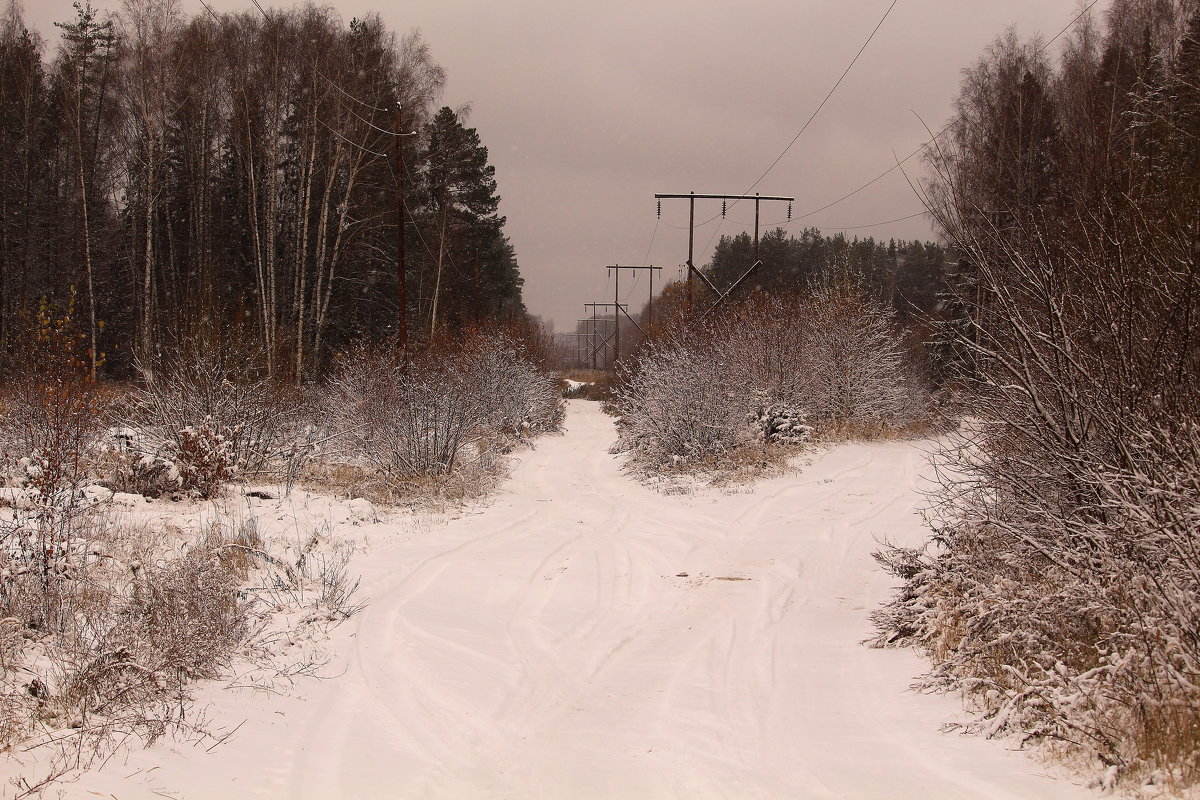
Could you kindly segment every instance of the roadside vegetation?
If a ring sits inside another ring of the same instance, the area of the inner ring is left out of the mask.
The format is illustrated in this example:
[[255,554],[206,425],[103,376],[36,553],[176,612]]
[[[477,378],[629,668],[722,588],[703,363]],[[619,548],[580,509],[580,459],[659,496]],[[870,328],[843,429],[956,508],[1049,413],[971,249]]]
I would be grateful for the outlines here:
[[[564,409],[556,381],[537,361],[536,341],[502,329],[473,332],[406,357],[394,346],[361,344],[339,357],[327,382],[297,389],[270,379],[261,349],[231,334],[201,329],[157,359],[139,365],[140,379],[128,385],[103,384],[90,379],[85,340],[70,313],[45,305],[24,321],[22,354],[6,363],[7,379],[0,388],[0,740],[0,751],[30,752],[37,762],[14,788],[18,794],[39,792],[55,781],[107,758],[118,748],[169,736],[217,740],[190,703],[196,681],[242,674],[237,685],[272,691],[325,666],[319,644],[329,629],[359,610],[350,543],[332,536],[320,520],[299,521],[286,530],[262,526],[243,495],[276,500],[303,483],[333,489],[367,522],[377,515],[362,490],[374,486],[377,502],[450,503],[488,491],[505,475],[505,454],[560,425]],[[279,641],[312,645],[281,648]]]
[[940,453],[940,482],[929,514],[935,537],[924,550],[886,548],[878,557],[904,583],[894,601],[876,613],[880,645],[919,647],[932,661],[924,687],[964,692],[977,714],[970,730],[1039,745],[1096,775],[1097,786],[1179,791],[1200,784],[1200,564],[1196,548],[1200,501],[1200,341],[1197,336],[1200,269],[1196,222],[1200,207],[1200,17],[1188,3],[1118,3],[1109,8],[1103,28],[1086,16],[1068,37],[1057,65],[1040,42],[1002,36],[965,75],[956,117],[928,153],[936,178],[928,187],[929,206],[946,237],[963,253],[952,301],[964,310],[961,324],[946,327],[970,417]]
[[619,416],[617,450],[626,454],[631,471],[645,475],[704,472],[719,475],[733,471],[752,476],[759,469],[772,467],[812,441],[909,435],[926,429],[930,400],[926,361],[909,343],[893,312],[853,282],[847,280],[818,286],[807,291],[760,294],[700,321],[671,325],[644,345],[622,370],[610,404]]

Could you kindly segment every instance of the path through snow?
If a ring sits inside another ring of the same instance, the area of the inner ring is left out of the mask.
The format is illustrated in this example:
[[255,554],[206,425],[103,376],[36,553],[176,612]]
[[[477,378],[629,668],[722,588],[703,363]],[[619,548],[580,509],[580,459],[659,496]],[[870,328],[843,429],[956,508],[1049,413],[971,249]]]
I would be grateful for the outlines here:
[[158,746],[68,786],[68,796],[156,797],[155,790],[180,798],[545,798],[549,800],[699,798],[1085,798],[1092,793],[1045,776],[1034,762],[996,742],[938,732],[957,712],[956,700],[915,694],[906,687],[923,666],[911,652],[870,650],[859,643],[871,633],[866,614],[886,596],[890,582],[869,557],[879,537],[912,544],[922,539],[916,487],[926,467],[921,447],[908,443],[851,444],[833,448],[796,473],[761,483],[751,491],[663,497],[630,481],[607,452],[615,433],[596,403],[572,402],[565,436],[544,438],[522,460],[500,498],[447,524],[415,525],[409,520],[354,530],[366,537],[368,553],[358,558],[369,608],[333,634],[346,674],[332,681],[302,683],[289,698],[217,696],[214,713],[228,724],[248,720],[231,741],[207,754],[186,745]]

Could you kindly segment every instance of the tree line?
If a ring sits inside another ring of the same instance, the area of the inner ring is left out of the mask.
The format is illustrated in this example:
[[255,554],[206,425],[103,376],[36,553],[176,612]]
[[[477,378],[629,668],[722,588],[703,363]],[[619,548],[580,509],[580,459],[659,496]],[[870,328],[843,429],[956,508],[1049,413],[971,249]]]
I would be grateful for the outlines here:
[[[756,288],[769,293],[804,290],[831,279],[848,280],[855,283],[906,319],[936,313],[946,296],[948,259],[945,247],[933,242],[890,240],[886,243],[872,238],[847,238],[842,232],[827,237],[817,228],[805,228],[798,236],[789,234],[783,227],[766,231],[759,239],[759,256],[764,265],[746,279],[746,288]],[[732,285],[754,262],[754,244],[749,233],[722,236],[705,271],[716,286],[723,289]]]
[[[797,236],[779,226],[761,235],[757,254],[763,265],[743,279],[730,300],[756,301],[759,309],[768,298],[800,298],[837,285],[875,303],[879,312],[894,315],[898,324],[912,332],[914,341],[926,337],[936,325],[965,318],[962,306],[954,301],[949,285],[957,269],[956,257],[943,245],[933,242],[847,237],[840,232],[829,237],[816,228],[806,228]],[[686,278],[663,284],[651,304],[643,304],[619,320],[624,353],[630,353],[646,336],[653,338],[677,327],[688,317],[706,312],[718,298],[698,279],[693,286],[693,309],[688,311]],[[565,365],[609,367],[614,349],[604,344],[619,322],[608,309],[594,319],[578,319],[571,335],[558,340],[559,358]],[[754,240],[748,232],[719,238],[710,260],[700,270],[717,291],[726,292],[755,264]],[[924,345],[937,381],[943,379],[943,365],[953,357],[935,336]]]
[[184,17],[173,0],[126,0],[118,14],[105,15],[86,3],[76,4],[76,17],[58,24],[60,38],[52,52],[39,34],[25,27],[17,0],[11,0],[0,24],[0,300],[0,339],[9,353],[19,352],[31,321],[48,308],[80,330],[92,374],[125,375],[198,329],[236,331],[259,347],[271,375],[297,381],[319,374],[332,354],[354,339],[394,336],[399,315],[397,223],[403,212],[409,336],[420,342],[448,329],[525,318],[517,256],[504,231],[493,167],[476,130],[465,126],[462,112],[435,108],[446,78],[418,32],[399,38],[375,14],[344,24],[330,9],[316,6]]

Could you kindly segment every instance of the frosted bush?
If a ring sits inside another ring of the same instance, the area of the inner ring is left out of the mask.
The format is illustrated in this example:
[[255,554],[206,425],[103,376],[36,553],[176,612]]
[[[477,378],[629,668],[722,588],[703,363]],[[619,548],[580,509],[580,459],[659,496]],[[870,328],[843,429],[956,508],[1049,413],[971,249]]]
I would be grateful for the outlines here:
[[555,377],[535,364],[522,350],[522,344],[505,333],[475,337],[466,343],[459,358],[462,367],[485,401],[492,403],[496,430],[502,435],[517,439],[526,439],[559,429],[565,413]]
[[923,415],[925,392],[901,346],[901,334],[890,312],[851,287],[823,287],[806,296],[782,295],[754,300],[644,348],[615,391],[613,405],[620,415],[617,451],[628,452],[638,465],[652,469],[694,465],[726,458],[750,444],[800,446],[818,432],[850,429],[867,434],[910,424]]
[[508,449],[512,442],[558,429],[562,419],[562,403],[555,382],[523,353],[519,344],[505,335],[476,335],[453,347],[431,349],[412,358],[406,365],[394,349],[361,346],[342,357],[327,387],[327,405],[334,410],[331,422],[351,457],[372,465],[391,485],[399,485],[416,476],[435,477],[448,476],[466,461],[480,462],[495,448]]
[[207,417],[197,425],[186,427],[162,441],[153,451],[123,450],[112,452],[108,460],[108,481],[115,489],[155,497],[181,491],[206,499],[217,495],[224,484],[234,479],[237,474],[237,459],[230,431],[219,429],[212,417]]
[[847,287],[821,287],[804,306],[798,322],[801,332],[798,372],[798,392],[813,419],[842,423],[904,425],[922,415],[925,393],[915,379],[915,371],[905,358],[893,313],[879,302]]
[[179,342],[177,348],[139,366],[142,380],[119,414],[121,425],[133,432],[132,439],[143,454],[161,452],[163,444],[170,444],[176,452],[195,447],[197,443],[185,441],[183,431],[195,431],[211,423],[233,455],[236,468],[243,474],[277,472],[279,459],[302,433],[311,416],[303,395],[271,378],[262,367],[262,353],[253,346],[205,329],[197,335],[197,341]]
[[178,467],[170,455],[160,452],[143,454],[129,453],[120,454],[113,459],[113,474],[121,476],[113,483],[120,488],[149,497],[156,497],[179,490],[182,485],[181,475]]
[[772,444],[787,445],[800,445],[810,440],[814,429],[807,424],[807,415],[805,411],[788,403],[777,401],[770,401],[766,393],[760,393],[760,401],[757,409],[751,414],[750,423],[759,441]]
[[219,429],[211,417],[207,417],[199,426],[183,428],[178,435],[175,462],[180,478],[181,487],[186,491],[192,491],[205,499],[215,495],[225,483],[232,479],[236,472],[236,458],[232,439]]
[[729,455],[753,441],[753,430],[745,423],[754,399],[745,390],[729,381],[728,353],[712,341],[700,336],[684,336],[650,345],[637,361],[636,370],[626,374],[624,382],[613,393],[612,403],[620,415],[617,451],[630,453],[635,465],[656,469],[696,465]]

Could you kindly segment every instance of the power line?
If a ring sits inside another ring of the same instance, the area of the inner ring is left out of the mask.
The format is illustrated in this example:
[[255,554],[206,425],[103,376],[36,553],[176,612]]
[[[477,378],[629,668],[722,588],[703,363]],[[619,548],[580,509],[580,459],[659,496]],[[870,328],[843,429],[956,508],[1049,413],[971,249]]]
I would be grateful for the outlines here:
[[377,152],[356,143],[348,139],[340,133],[331,127],[318,117],[313,118],[331,133],[338,138],[349,145],[369,154],[377,157],[387,159],[388,157],[386,154]]
[[651,249],[652,249],[661,220],[657,220],[651,236],[650,244],[649,244],[642,260],[644,265],[648,265],[649,256]]
[[922,216],[928,212],[923,210],[918,212],[894,219],[869,224],[849,226],[819,226],[819,230],[835,230],[839,231],[854,230],[878,227],[890,224],[910,220]]
[[[319,75],[341,94],[368,109],[385,114],[389,109],[378,107],[366,102],[346,91],[331,79],[326,76],[314,66],[314,71]],[[351,111],[359,120],[380,132],[390,135],[407,135],[385,130],[374,125]],[[250,1],[268,22],[271,18],[258,0]],[[215,14],[209,6],[201,0],[205,7],[216,18]]]
[[[898,169],[904,164],[923,151],[949,131],[950,126],[948,122],[939,131],[909,154],[863,184],[838,198],[810,211],[795,216],[790,220],[772,224],[785,226],[818,214],[852,197]],[[1041,45],[1034,54],[1039,55],[1043,52],[1088,13],[1100,0],[1093,0],[1085,7],[1051,38]],[[831,226],[819,226],[823,229],[842,230],[850,230],[889,224],[884,222],[871,225],[836,228]],[[896,222],[914,218],[925,212],[889,221]]]
[[[855,55],[836,81],[797,133],[783,150],[754,182],[742,193],[747,195],[772,171],[816,118],[847,76],[859,59],[899,0],[892,0],[892,2]],[[700,225],[706,224],[717,218],[714,216]],[[709,242],[705,246],[706,251],[712,240],[710,236]],[[730,207],[736,205],[738,201],[734,200]]]
[[861,56],[899,0],[892,0],[892,2],[852,60],[798,132],[775,160],[771,164],[751,185],[743,194],[749,194],[771,171],[787,153],[814,120],[828,101],[833,95]]
[[857,194],[893,172],[906,162],[920,153],[944,133],[949,128],[947,127],[930,139],[923,143],[915,150],[899,161],[894,163],[886,170],[850,192],[814,210],[795,216],[790,222],[798,221],[812,216],[830,208]]
[[[656,223],[651,235],[649,244],[642,260],[642,265],[645,266],[649,264],[649,256],[656,238],[661,219],[656,219]],[[640,279],[640,272],[635,270],[633,285],[627,292],[626,300],[628,300],[632,293],[638,286]]]
[[[926,213],[925,211],[918,211],[903,217],[869,224],[859,224],[848,226],[837,226],[825,224],[816,225],[812,226],[819,229],[848,230],[859,228],[865,228],[876,227],[892,223],[911,219]],[[795,220],[778,220],[780,221],[760,222],[761,228],[780,228],[785,227]],[[742,228],[751,228],[753,223],[730,218],[729,221]]]
[[[343,95],[366,108],[381,113],[387,113],[389,109],[377,107],[362,100],[354,96],[343,89],[330,79],[318,70],[317,73],[328,82]],[[390,133],[388,130],[383,132]]]
[[1034,54],[1039,55],[1068,30],[1073,26],[1097,4],[1100,0],[1093,0],[1065,26],[1049,40],[1040,47]]
[[208,4],[204,0],[200,0],[201,4],[208,12],[218,23],[222,23],[222,21]]
[[[948,123],[939,131],[908,155],[893,164],[885,170],[850,192],[818,208],[799,215],[793,218],[793,222],[807,218],[838,204],[862,191],[887,176],[935,142],[951,128]],[[1100,0],[1092,0],[1086,7],[1052,37],[1036,50],[1034,54],[1039,55],[1073,26],[1097,4]]]

